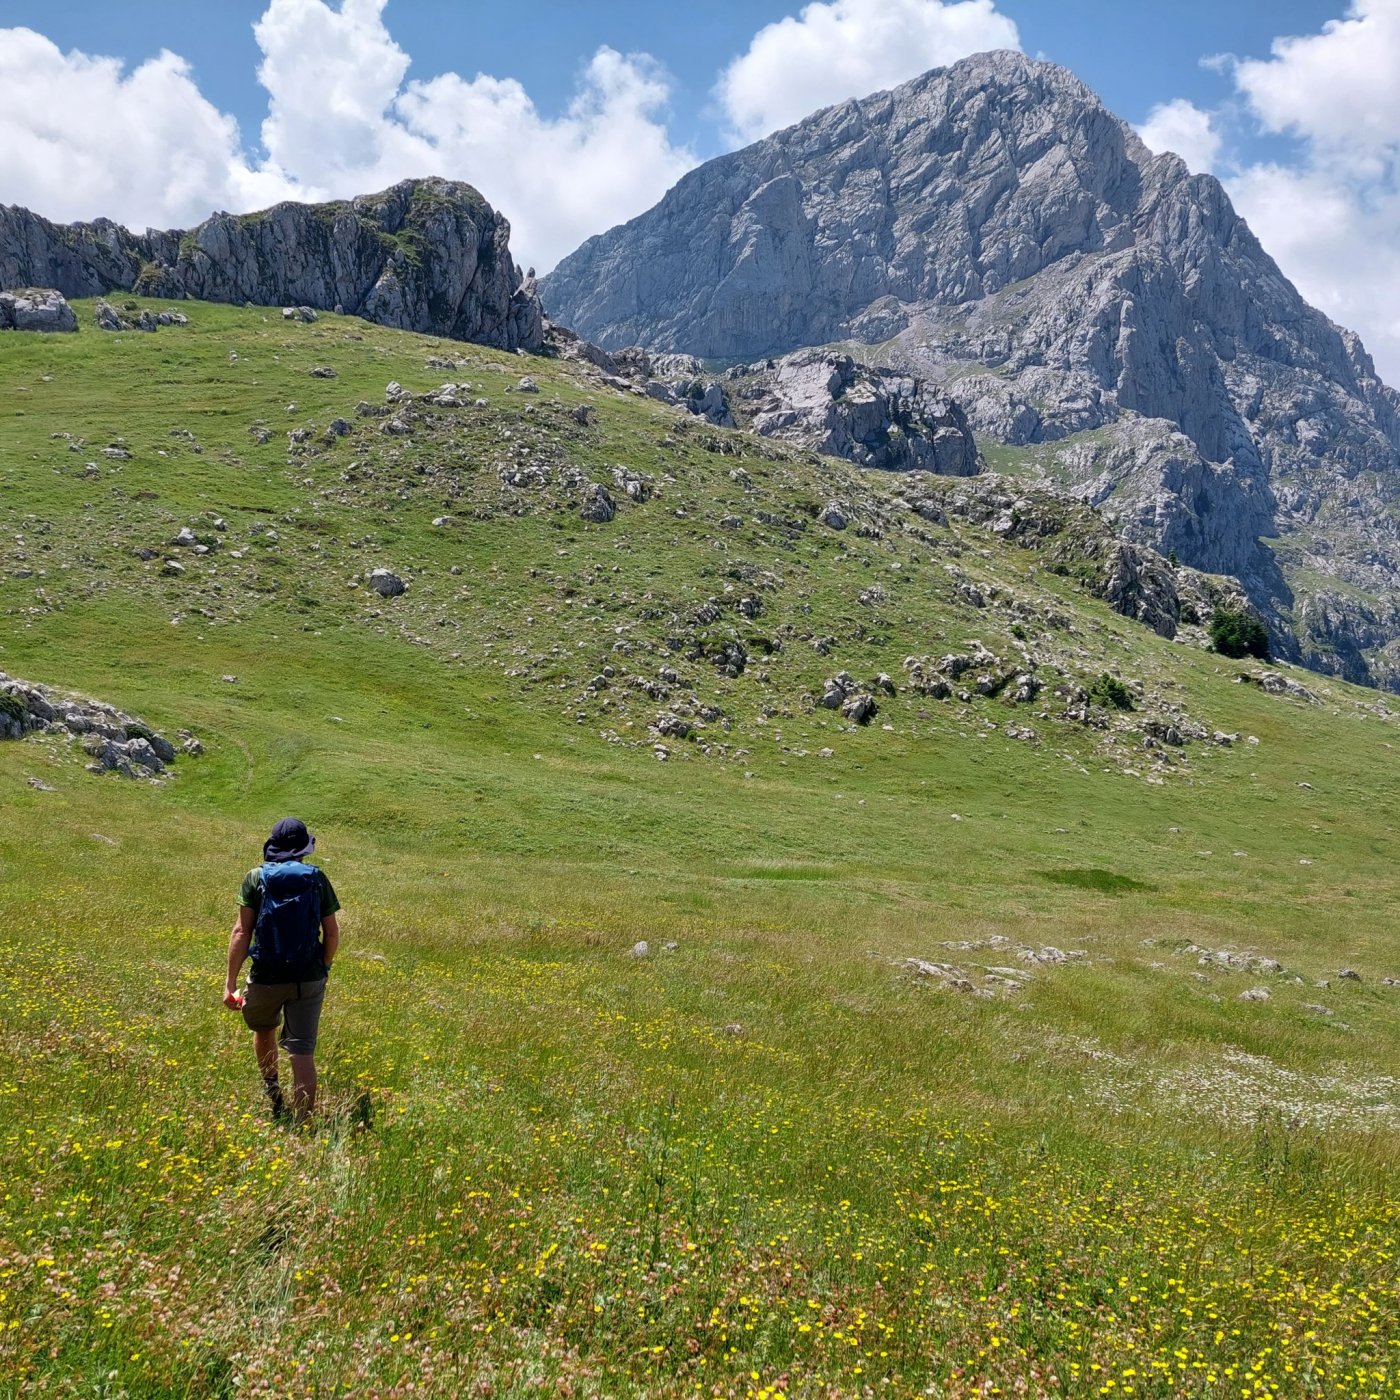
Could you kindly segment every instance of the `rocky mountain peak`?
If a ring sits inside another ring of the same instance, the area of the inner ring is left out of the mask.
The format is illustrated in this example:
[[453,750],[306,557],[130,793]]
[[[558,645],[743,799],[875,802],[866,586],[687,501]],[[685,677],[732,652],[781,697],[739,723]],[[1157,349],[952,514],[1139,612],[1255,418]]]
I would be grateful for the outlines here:
[[1380,381],[1361,343],[1304,302],[1211,176],[1193,176],[1177,156],[1154,154],[1069,71],[1019,54],[995,52],[932,71],[894,90],[842,104],[688,174],[654,210],[581,246],[542,285],[550,314],[603,346],[637,343],[733,364],[835,343],[870,346],[870,359],[920,374],[962,402],[988,460],[1054,483],[1110,513],[1131,538],[1243,582],[1283,654],[1356,679],[1400,686],[1400,669],[1387,648],[1400,637],[1400,528],[1400,398]]

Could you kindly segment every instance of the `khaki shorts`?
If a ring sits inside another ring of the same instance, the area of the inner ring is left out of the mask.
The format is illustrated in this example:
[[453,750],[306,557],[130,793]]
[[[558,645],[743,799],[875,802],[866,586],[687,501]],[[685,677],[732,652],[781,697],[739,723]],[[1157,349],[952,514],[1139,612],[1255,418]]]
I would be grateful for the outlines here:
[[326,987],[326,978],[308,982],[272,983],[250,983],[245,986],[242,1012],[246,1025],[255,1032],[275,1029],[281,1023],[283,1030],[278,1042],[286,1052],[293,1055],[310,1055],[314,1053]]

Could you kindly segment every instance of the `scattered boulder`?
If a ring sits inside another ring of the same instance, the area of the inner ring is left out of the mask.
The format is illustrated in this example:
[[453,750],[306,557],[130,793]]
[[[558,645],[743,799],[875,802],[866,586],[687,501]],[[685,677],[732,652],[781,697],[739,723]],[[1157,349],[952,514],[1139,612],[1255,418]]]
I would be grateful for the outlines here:
[[918,695],[944,701],[952,696],[952,689],[947,679],[940,673],[939,664],[926,657],[909,656],[905,658],[903,665],[911,689]]
[[590,483],[585,492],[584,501],[580,511],[581,516],[586,522],[602,524],[611,522],[616,516],[616,503],[605,487],[597,483]]
[[864,689],[848,672],[842,671],[825,681],[823,691],[817,702],[820,707],[840,711],[844,717],[860,725],[868,725],[879,712],[879,706],[871,690],[888,688],[886,693],[894,693],[893,683],[888,676],[883,675]]
[[641,503],[647,501],[652,495],[654,483],[650,477],[643,473],[619,465],[612,468],[612,475],[615,485],[632,501]]
[[126,322],[108,301],[104,299],[98,301],[94,311],[95,319],[99,329],[109,332],[114,332],[130,329],[130,323]]
[[858,692],[845,700],[841,707],[842,714],[848,719],[860,725],[867,725],[875,718],[879,711],[878,704],[873,696],[865,692]]
[[1316,694],[1300,683],[1276,671],[1263,671],[1256,674],[1244,672],[1237,677],[1237,683],[1256,685],[1267,694],[1283,696],[1297,699],[1307,704],[1318,705],[1322,703]]
[[1046,946],[1038,949],[1027,947],[1020,948],[1016,956],[1023,962],[1040,965],[1059,965],[1069,963],[1080,963],[1088,961],[1088,953],[1082,950],[1065,950],[1052,946]]
[[682,717],[668,711],[659,714],[651,727],[659,737],[681,740],[689,739],[694,731],[692,724]]
[[1186,952],[1198,954],[1198,966],[1219,968],[1229,971],[1244,971],[1277,975],[1284,973],[1284,967],[1279,961],[1258,954],[1200,948],[1193,944],[1188,946]]
[[825,681],[823,693],[817,703],[823,708],[838,710],[855,687],[854,679],[847,672],[841,672]]
[[318,312],[310,306],[284,307],[282,314],[284,320],[306,323],[315,323],[318,319]]
[[100,299],[95,308],[94,317],[99,329],[109,332],[136,331],[151,333],[162,327],[175,325],[182,326],[188,325],[188,316],[182,312],[171,309],[155,312],[144,310],[126,315],[119,311],[108,300]]
[[1036,700],[1042,688],[1041,681],[1033,674],[1026,671],[1014,675],[1005,687],[1004,696],[1011,704],[1030,704]]
[[407,585],[402,578],[387,568],[378,568],[370,572],[367,580],[370,587],[383,598],[392,598],[406,593]]
[[45,288],[32,288],[0,291],[0,331],[13,330],[52,333],[75,333],[78,329],[77,318],[64,296],[58,290]]
[[964,970],[954,965],[932,962],[917,958],[907,958],[900,965],[905,974],[916,981],[933,984],[982,998],[992,997],[993,993],[985,988],[979,988],[968,976]]

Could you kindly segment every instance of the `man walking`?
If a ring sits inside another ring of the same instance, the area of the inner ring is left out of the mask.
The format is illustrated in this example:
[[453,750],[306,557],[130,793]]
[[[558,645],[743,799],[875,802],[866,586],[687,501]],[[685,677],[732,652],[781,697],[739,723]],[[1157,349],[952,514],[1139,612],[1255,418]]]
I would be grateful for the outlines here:
[[[315,848],[315,840],[302,821],[288,817],[277,822],[263,848],[264,863],[248,872],[240,886],[238,915],[230,935],[224,1005],[239,1011],[254,1034],[257,1061],[274,1118],[289,1116],[279,1081],[277,1029],[281,1025],[280,1045],[290,1056],[293,1081],[291,1113],[299,1124],[314,1111],[317,1087],[314,1055],[328,972],[339,947],[338,900],[325,872],[305,861]],[[244,960],[251,957],[251,967],[242,998],[237,991],[237,977]]]

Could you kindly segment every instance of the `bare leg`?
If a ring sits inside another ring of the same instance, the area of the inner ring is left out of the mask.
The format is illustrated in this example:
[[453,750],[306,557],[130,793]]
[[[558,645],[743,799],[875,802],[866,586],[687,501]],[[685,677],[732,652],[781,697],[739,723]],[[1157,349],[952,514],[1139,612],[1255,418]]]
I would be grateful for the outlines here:
[[317,1092],[317,1074],[313,1055],[290,1055],[293,1077],[293,1090],[292,1103],[297,1122],[304,1122],[314,1112]]
[[279,1080],[277,1030],[273,1029],[255,1031],[255,1053],[263,1081],[265,1091],[275,1115],[283,1110],[283,1103]]
[[275,1082],[278,1077],[278,1049],[276,1028],[255,1031],[255,1051],[259,1068],[265,1080]]

